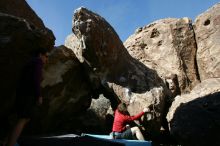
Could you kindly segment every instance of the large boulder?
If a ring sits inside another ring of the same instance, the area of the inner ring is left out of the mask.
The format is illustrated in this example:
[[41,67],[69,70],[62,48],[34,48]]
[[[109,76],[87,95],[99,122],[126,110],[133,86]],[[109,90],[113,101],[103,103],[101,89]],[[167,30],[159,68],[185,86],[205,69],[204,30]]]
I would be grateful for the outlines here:
[[200,15],[195,19],[194,27],[197,45],[198,48],[197,53],[197,59],[198,69],[201,81],[202,80],[204,80],[208,78],[220,77],[220,48],[219,50],[220,44],[220,40],[219,42],[220,34],[220,3],[218,3]]
[[[115,94],[118,101],[123,101],[131,104],[129,106],[129,111],[132,115],[138,113],[143,110],[144,107],[155,107],[151,109],[155,116],[151,116],[152,128],[148,127],[150,133],[155,133],[159,132],[161,125],[161,118],[163,114],[164,103],[166,95],[168,95],[168,91],[163,81],[157,74],[154,70],[150,69],[140,62],[130,56],[128,52],[119,38],[117,34],[111,26],[105,19],[98,15],[90,11],[85,8],[80,8],[75,11],[73,21],[73,31],[75,35],[80,42],[78,47],[72,47],[75,52],[81,52],[77,54],[77,58],[81,58],[84,64],[86,64],[89,69],[90,79],[92,83],[99,82],[100,86],[104,86],[107,90],[112,91],[112,95]],[[73,40],[74,36],[71,36],[67,39]],[[145,127],[146,125],[147,118],[145,118]],[[67,45],[70,47],[73,45]]]

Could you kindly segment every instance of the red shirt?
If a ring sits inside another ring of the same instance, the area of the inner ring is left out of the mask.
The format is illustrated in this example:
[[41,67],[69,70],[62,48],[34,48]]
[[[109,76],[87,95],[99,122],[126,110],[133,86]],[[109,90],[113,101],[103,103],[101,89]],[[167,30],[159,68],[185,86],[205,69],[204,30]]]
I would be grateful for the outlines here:
[[115,117],[114,119],[112,131],[115,132],[121,132],[125,130],[126,128],[126,124],[137,119],[139,119],[143,114],[144,116],[144,112],[142,112],[134,116],[125,115],[121,113],[117,110],[115,112]]

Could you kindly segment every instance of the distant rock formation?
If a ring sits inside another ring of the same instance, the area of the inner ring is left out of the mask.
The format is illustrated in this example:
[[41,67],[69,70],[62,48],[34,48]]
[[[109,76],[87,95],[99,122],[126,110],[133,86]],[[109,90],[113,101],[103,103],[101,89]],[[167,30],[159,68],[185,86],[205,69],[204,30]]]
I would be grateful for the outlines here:
[[190,90],[199,82],[198,77],[199,78],[197,70],[196,61],[195,63],[196,55],[196,42],[191,20],[188,18],[177,19],[171,18],[166,19],[158,20],[144,27],[137,29],[135,34],[134,34],[127,39],[124,44],[127,49],[132,56],[137,59],[150,68],[155,69],[160,76],[164,79],[172,74],[176,74],[178,78],[179,87],[182,93],[190,92]]

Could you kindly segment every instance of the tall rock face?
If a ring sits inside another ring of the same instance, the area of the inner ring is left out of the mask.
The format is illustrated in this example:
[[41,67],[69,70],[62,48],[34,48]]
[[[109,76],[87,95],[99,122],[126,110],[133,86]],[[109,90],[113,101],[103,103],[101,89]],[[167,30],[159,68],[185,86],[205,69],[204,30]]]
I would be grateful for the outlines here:
[[165,79],[171,76],[171,74],[176,74],[178,79],[179,88],[182,93],[189,92],[198,82],[198,78],[197,68],[195,60],[196,56],[196,43],[193,29],[192,25],[191,20],[187,18],[178,19],[170,18],[159,20],[144,27],[137,29],[135,34],[134,34],[127,39],[124,44],[127,49],[131,55],[138,60],[151,69],[155,69],[160,76]]
[[220,145],[218,140],[220,136],[213,133],[218,133],[220,127],[219,123],[220,119],[219,113],[220,93],[219,67],[220,61],[219,41],[220,31],[219,32],[220,20],[220,2],[197,17],[194,23],[194,28],[197,45],[198,46],[197,51],[196,58],[198,69],[199,76],[202,81],[194,87],[191,92],[187,94],[183,94],[175,98],[175,100],[172,104],[167,115],[167,119],[169,123],[170,131],[171,133],[181,145],[191,146],[198,145],[204,146],[207,145]]
[[219,3],[214,6],[203,13],[196,18],[194,25],[194,27],[196,35],[196,39],[198,48],[197,53],[197,58],[198,68],[201,80],[204,80],[208,78],[213,78],[220,77],[220,49],[220,40],[219,42],[220,34],[220,3]]
[[[0,129],[5,125],[1,123],[7,119],[7,117],[12,110],[15,99],[15,92],[17,81],[20,75],[20,72],[22,68],[29,60],[35,51],[40,47],[44,47],[49,49],[49,50],[53,49],[55,38],[51,30],[45,27],[42,21],[31,9],[24,0],[12,1],[1,0],[0,3],[0,60],[1,68],[0,77],[1,83],[0,88],[0,126],[1,125]],[[5,131],[0,130],[0,131],[0,133]]]
[[154,114],[153,118],[151,118],[149,122],[151,122],[152,126],[145,121],[142,123],[146,126],[149,125],[148,129],[150,133],[158,133],[161,126],[161,121],[163,113],[165,98],[168,94],[168,90],[163,81],[157,74],[155,71],[149,68],[134,58],[130,56],[128,52],[112,27],[106,22],[104,18],[90,11],[85,8],[80,8],[75,11],[73,21],[73,31],[75,35],[80,43],[77,43],[79,47],[72,45],[68,43],[75,39],[74,36],[69,36],[66,41],[66,44],[72,48],[77,53],[77,57],[85,64],[87,64],[87,68],[89,71],[90,79],[93,84],[97,84],[94,82],[99,82],[100,86],[104,86],[107,90],[111,91],[119,97],[118,100],[130,103],[128,108],[131,115],[137,114],[142,111],[144,107],[156,107],[151,109]]

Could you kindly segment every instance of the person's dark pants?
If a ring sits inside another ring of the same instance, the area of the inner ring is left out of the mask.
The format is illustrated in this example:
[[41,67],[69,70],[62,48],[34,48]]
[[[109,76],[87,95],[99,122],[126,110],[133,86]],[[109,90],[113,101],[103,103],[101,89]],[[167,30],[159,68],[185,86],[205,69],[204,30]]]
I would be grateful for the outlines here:
[[136,138],[132,135],[132,132],[130,128],[121,133],[117,133],[119,134],[115,135],[115,139],[128,139],[132,140]]

